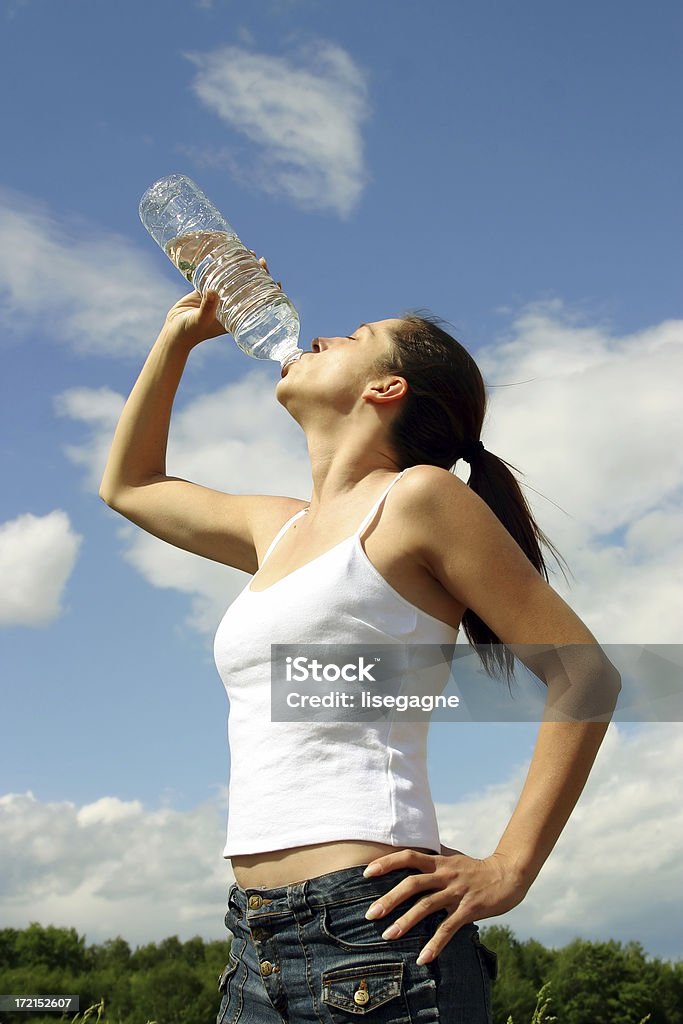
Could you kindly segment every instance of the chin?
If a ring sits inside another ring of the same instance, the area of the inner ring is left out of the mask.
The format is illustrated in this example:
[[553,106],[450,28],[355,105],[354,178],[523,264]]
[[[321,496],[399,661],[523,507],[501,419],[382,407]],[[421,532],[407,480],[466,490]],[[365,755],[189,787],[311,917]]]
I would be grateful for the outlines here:
[[284,390],[281,386],[284,382],[286,378],[282,378],[277,381],[274,391],[274,394],[277,401],[286,408],[288,403],[291,399],[292,395],[287,393],[286,387]]

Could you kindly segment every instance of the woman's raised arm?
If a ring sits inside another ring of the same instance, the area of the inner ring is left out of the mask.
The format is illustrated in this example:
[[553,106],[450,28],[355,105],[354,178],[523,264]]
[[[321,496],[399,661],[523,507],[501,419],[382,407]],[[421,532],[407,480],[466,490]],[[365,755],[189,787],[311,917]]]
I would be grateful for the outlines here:
[[180,548],[253,574],[258,570],[259,553],[270,541],[282,524],[307,503],[300,499],[263,495],[233,495],[166,475],[166,453],[172,406],[190,351],[201,342],[227,332],[215,317],[218,295],[210,291],[203,297],[196,291],[181,298],[171,309],[121,413],[99,490],[100,497],[113,509],[148,532]]

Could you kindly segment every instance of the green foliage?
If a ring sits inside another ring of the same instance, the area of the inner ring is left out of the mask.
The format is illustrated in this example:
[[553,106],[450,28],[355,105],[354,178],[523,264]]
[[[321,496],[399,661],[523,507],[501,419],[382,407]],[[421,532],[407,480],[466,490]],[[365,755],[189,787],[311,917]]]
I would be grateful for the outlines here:
[[131,952],[129,944],[121,938],[108,939],[101,945],[93,945],[88,948],[90,966],[94,969],[95,967],[104,968],[111,966],[120,970],[130,969]]
[[483,943],[496,951],[498,958],[498,977],[493,987],[493,1017],[495,1021],[507,1021],[509,1016],[515,1021],[530,1021],[537,1004],[537,994],[554,962],[554,953],[535,940],[529,940],[523,943],[516,939],[509,926],[493,925],[481,929],[481,938]]
[[13,967],[27,964],[70,969],[77,971],[87,969],[87,956],[84,937],[79,937],[75,929],[41,925],[32,921],[29,926],[23,930],[11,929],[0,930],[0,967]]
[[[75,930],[31,923],[25,930],[0,929],[0,991],[7,993],[78,993],[82,1010],[77,1014],[31,1015],[31,1024],[54,1024],[61,1019],[76,1024],[214,1024],[220,1000],[216,981],[227,961],[230,939],[206,942],[198,935],[182,943],[176,935],[132,949],[120,936],[87,947]],[[493,1019],[496,1024],[683,1024],[683,963],[648,959],[640,943],[594,942],[576,939],[560,950],[548,949],[532,938],[520,943],[509,927],[495,924],[481,929],[481,940],[498,954],[498,977],[493,986]],[[26,1024],[26,1013],[4,1012],[2,1024]]]
[[17,966],[18,961],[18,957],[16,949],[19,931],[13,928],[0,929],[0,971],[4,968]]
[[577,938],[558,952],[554,967],[549,976],[558,1002],[562,1007],[562,1024],[583,1024],[588,1019],[594,1024],[609,1024],[617,1019],[621,1024],[638,1024],[649,1013],[649,1024],[667,1024],[671,1020],[657,990],[656,979],[648,966],[642,946],[638,943],[630,943],[625,946],[613,940],[606,942],[591,942]]
[[[129,944],[119,936],[85,948],[85,938],[79,938],[75,930],[31,923],[27,929],[0,929],[0,993],[78,994],[81,1011],[76,1015],[30,1014],[31,1024],[54,1024],[61,1019],[92,1024],[147,1024],[152,1021],[162,1024],[214,1024],[220,1001],[217,985],[218,977],[227,962],[231,939],[206,942],[198,935],[183,943],[175,936],[131,950]],[[4,1011],[2,1015],[3,1024],[26,1024],[27,1013]]]
[[131,981],[132,1004],[129,1009],[127,1018],[130,1024],[144,1024],[149,1018],[161,1021],[165,1024],[194,1024],[198,1021],[216,1019],[218,996],[216,985],[213,994],[209,996],[208,987],[189,964],[179,959],[157,965],[153,970],[140,971],[133,975]]

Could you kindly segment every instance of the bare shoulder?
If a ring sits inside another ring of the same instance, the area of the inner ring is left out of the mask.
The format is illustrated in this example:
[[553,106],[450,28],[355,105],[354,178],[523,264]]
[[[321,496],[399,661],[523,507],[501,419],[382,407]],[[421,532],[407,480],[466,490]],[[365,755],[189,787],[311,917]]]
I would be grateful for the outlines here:
[[528,558],[485,501],[463,481],[451,472],[432,465],[416,465],[405,475],[401,510],[409,523],[415,549],[436,578],[445,585],[449,568],[448,584],[451,592],[470,607],[466,599],[472,595],[457,591],[459,584],[468,576],[485,577],[491,560],[500,560],[502,556],[519,577],[537,573]]
[[485,517],[492,514],[487,505],[461,480],[449,471],[430,464],[419,464],[411,467],[397,488],[394,507],[401,520],[406,546],[413,556],[439,580],[439,574],[436,567],[442,563],[444,550],[452,546],[455,537],[463,534],[479,510]]
[[504,643],[527,644],[596,644],[595,638],[587,626],[543,577],[522,548],[490,507],[465,483],[450,472],[433,466],[418,465],[405,475],[401,510],[410,526],[408,532],[413,552],[448,592],[465,607],[474,611]]
[[430,464],[419,464],[409,468],[402,482],[401,490],[406,512],[410,512],[416,516],[427,516],[439,508],[452,516],[454,512],[454,504],[463,511],[469,507],[474,508],[479,505],[490,512],[484,502],[463,481],[448,470]]

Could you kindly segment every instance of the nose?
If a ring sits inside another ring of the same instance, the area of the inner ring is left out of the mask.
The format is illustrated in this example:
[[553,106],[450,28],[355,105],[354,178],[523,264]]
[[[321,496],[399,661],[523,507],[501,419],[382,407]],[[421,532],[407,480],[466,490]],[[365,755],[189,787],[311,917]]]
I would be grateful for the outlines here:
[[311,347],[312,351],[317,352],[323,351],[327,349],[336,342],[342,342],[346,339],[340,338],[335,338],[317,337],[312,340]]

